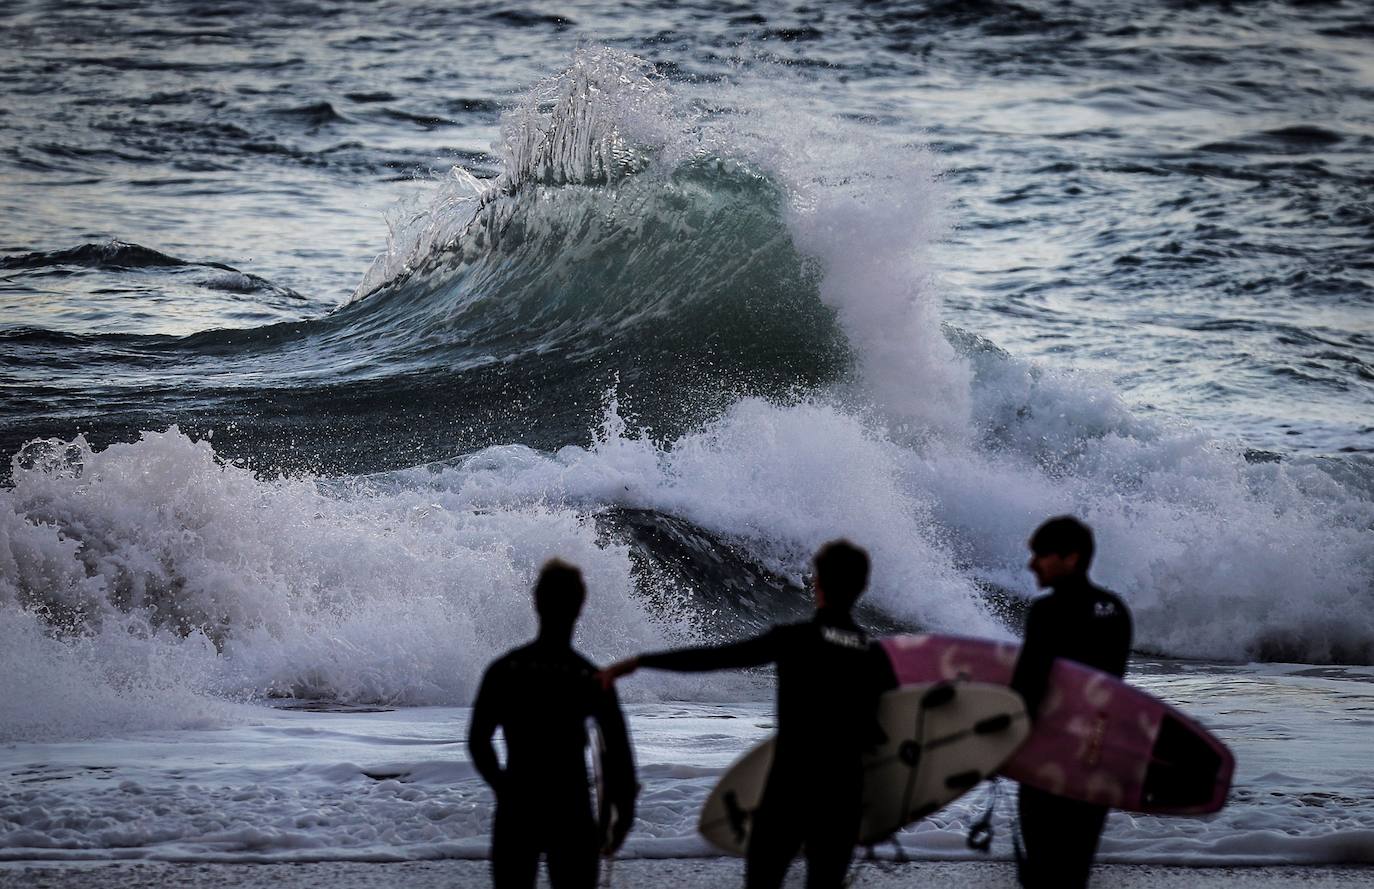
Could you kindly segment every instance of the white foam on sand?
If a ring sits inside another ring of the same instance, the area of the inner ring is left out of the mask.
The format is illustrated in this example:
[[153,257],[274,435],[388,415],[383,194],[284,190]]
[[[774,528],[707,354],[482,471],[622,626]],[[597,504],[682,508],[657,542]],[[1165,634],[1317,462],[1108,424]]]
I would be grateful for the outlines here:
[[[386,712],[313,712],[257,709],[255,718],[236,727],[151,732],[103,742],[11,743],[0,750],[0,772],[8,791],[0,800],[0,860],[137,860],[235,862],[292,861],[384,861],[482,858],[486,853],[493,799],[467,759],[464,741],[468,711],[463,708],[412,708]],[[1374,686],[1360,679],[1280,675],[1237,669],[1146,674],[1142,684],[1179,702],[1233,747],[1239,766],[1232,798],[1223,811],[1206,817],[1165,817],[1113,812],[1102,842],[1101,859],[1108,862],[1221,866],[1287,863],[1374,863],[1374,780],[1368,774],[1364,738],[1374,714]],[[718,856],[695,832],[695,820],[709,788],[734,759],[773,728],[769,704],[639,704],[630,710],[642,789],[634,831],[621,855],[633,859]],[[989,800],[985,787],[898,835],[905,856],[927,861],[975,861],[982,856],[965,847],[965,833]],[[993,859],[1010,858],[1010,786],[996,809]],[[891,860],[893,849],[880,846],[878,856]]]
[[[0,865],[0,887],[79,887],[83,889],[120,889],[156,885],[290,889],[327,885],[339,889],[369,889],[376,886],[404,885],[413,889],[447,889],[452,886],[477,887],[490,885],[490,865],[484,861],[448,861],[372,863],[331,862],[267,868],[259,864],[148,863],[92,865],[80,864]],[[1122,889],[1174,889],[1179,886],[1206,886],[1215,889],[1254,889],[1300,885],[1314,889],[1364,889],[1372,878],[1368,867],[1224,867],[1204,869],[1185,867],[1099,864],[1094,871],[1094,885],[1108,885]],[[851,885],[863,889],[904,889],[911,886],[938,886],[944,889],[988,889],[1016,884],[1008,862],[918,862],[903,864],[859,862],[851,870]],[[603,883],[609,887],[673,886],[685,889],[712,889],[741,882],[742,862],[731,859],[624,859],[603,867]],[[792,869],[785,886],[796,887],[804,883],[800,864]]]

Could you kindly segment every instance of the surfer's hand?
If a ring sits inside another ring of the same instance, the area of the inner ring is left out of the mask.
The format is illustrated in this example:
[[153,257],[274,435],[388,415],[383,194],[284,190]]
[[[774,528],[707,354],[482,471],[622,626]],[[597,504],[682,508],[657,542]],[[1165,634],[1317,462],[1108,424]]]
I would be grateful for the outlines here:
[[604,669],[596,674],[597,678],[605,689],[610,690],[621,676],[628,675],[638,669],[639,664],[637,657],[630,657],[617,662]]

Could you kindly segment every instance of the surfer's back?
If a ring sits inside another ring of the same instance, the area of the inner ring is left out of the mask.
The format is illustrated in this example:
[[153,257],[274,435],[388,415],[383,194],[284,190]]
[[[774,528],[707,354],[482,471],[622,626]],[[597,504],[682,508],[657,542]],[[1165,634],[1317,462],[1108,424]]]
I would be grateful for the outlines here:
[[774,628],[776,636],[778,746],[776,763],[779,768],[813,767],[816,762],[828,762],[840,771],[859,771],[862,752],[882,739],[877,720],[877,697],[897,684],[887,658],[847,616],[818,612],[813,620]]
[[513,784],[556,782],[586,785],[584,750],[587,742],[586,719],[600,717],[610,708],[615,707],[614,698],[594,679],[595,667],[572,647],[540,639],[513,650],[492,663],[483,678],[473,714],[473,721],[489,721],[501,727],[507,748],[506,775]]

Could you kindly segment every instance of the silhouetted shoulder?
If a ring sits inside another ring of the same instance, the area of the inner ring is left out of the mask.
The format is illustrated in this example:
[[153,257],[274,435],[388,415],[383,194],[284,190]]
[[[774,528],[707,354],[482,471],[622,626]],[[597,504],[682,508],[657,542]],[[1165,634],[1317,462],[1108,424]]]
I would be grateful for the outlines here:
[[1096,587],[1095,591],[1094,614],[1099,617],[1109,618],[1118,616],[1129,620],[1129,610],[1123,599],[1115,593],[1104,588]]
[[487,667],[486,675],[496,677],[508,674],[520,663],[528,658],[533,645],[526,645],[511,650],[492,661]]
[[490,662],[483,673],[482,682],[486,683],[490,681],[499,681],[502,676],[508,672],[510,661],[516,652],[512,650]]

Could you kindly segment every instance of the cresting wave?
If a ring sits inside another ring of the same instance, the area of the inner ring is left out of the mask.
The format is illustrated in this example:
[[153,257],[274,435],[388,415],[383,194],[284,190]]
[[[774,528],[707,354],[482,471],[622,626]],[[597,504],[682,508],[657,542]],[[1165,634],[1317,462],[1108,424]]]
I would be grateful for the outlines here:
[[[1374,663],[1374,504],[1368,464],[1246,459],[1242,447],[1134,416],[1106,388],[1012,358],[971,333],[943,326],[925,252],[939,230],[939,191],[925,156],[867,148],[859,168],[842,133],[802,132],[759,111],[723,126],[684,115],[634,58],[586,53],[507,118],[507,174],[488,186],[463,177],[399,230],[351,303],[326,318],[238,334],[210,331],[167,345],[169,371],[189,354],[297,394],[300,428],[311,429],[311,392],[300,377],[438,375],[455,399],[510,396],[472,383],[481,367],[523,376],[526,415],[541,422],[578,399],[585,413],[454,456],[439,447],[389,471],[259,476],[234,462],[243,446],[169,429],[101,449],[69,436],[32,443],[15,457],[0,503],[0,668],[18,684],[0,707],[8,737],[59,737],[233,718],[231,701],[271,695],[404,704],[468,702],[483,663],[532,631],[527,589],[539,561],[558,553],[583,565],[594,594],[580,642],[598,660],[673,639],[723,632],[707,615],[719,608],[741,626],[794,612],[810,554],[824,539],[847,534],[874,553],[873,617],[894,624],[982,635],[1008,633],[1003,606],[1027,594],[1023,538],[1043,516],[1072,510],[1099,531],[1099,579],[1132,602],[1142,652],[1204,659]],[[748,680],[655,678],[642,693],[719,700],[758,693]],[[394,426],[428,422],[423,406],[397,400],[383,417]]]
[[[140,413],[173,417],[188,429],[233,428],[217,445],[226,456],[273,468],[323,467],[343,473],[403,465],[384,455],[402,453],[415,463],[492,443],[521,439],[550,447],[586,438],[603,391],[614,384],[631,401],[639,418],[664,435],[680,434],[744,393],[779,397],[848,379],[855,361],[838,318],[845,310],[822,299],[820,269],[789,220],[796,202],[786,178],[771,173],[741,150],[728,150],[692,116],[676,119],[669,93],[637,59],[608,51],[582,53],[571,70],[541,85],[507,115],[501,148],[506,172],[489,183],[456,169],[429,207],[393,221],[392,241],[346,305],[331,313],[245,329],[220,325],[183,337],[111,336],[76,324],[49,344],[31,332],[1,340],[31,367],[80,351],[103,372],[55,392],[69,416],[108,411],[107,392],[138,401]],[[66,254],[97,255],[107,271],[123,257],[140,268],[180,268],[187,263],[133,245],[46,254],[47,268],[72,265]],[[337,448],[339,417],[362,414],[371,421],[354,424],[355,448]],[[306,456],[281,453],[286,438],[306,439]],[[52,390],[52,380],[20,372],[34,392]],[[403,404],[414,421],[398,427],[393,418]],[[53,421],[41,431],[66,434],[71,425]],[[150,392],[150,375],[166,388]]]

